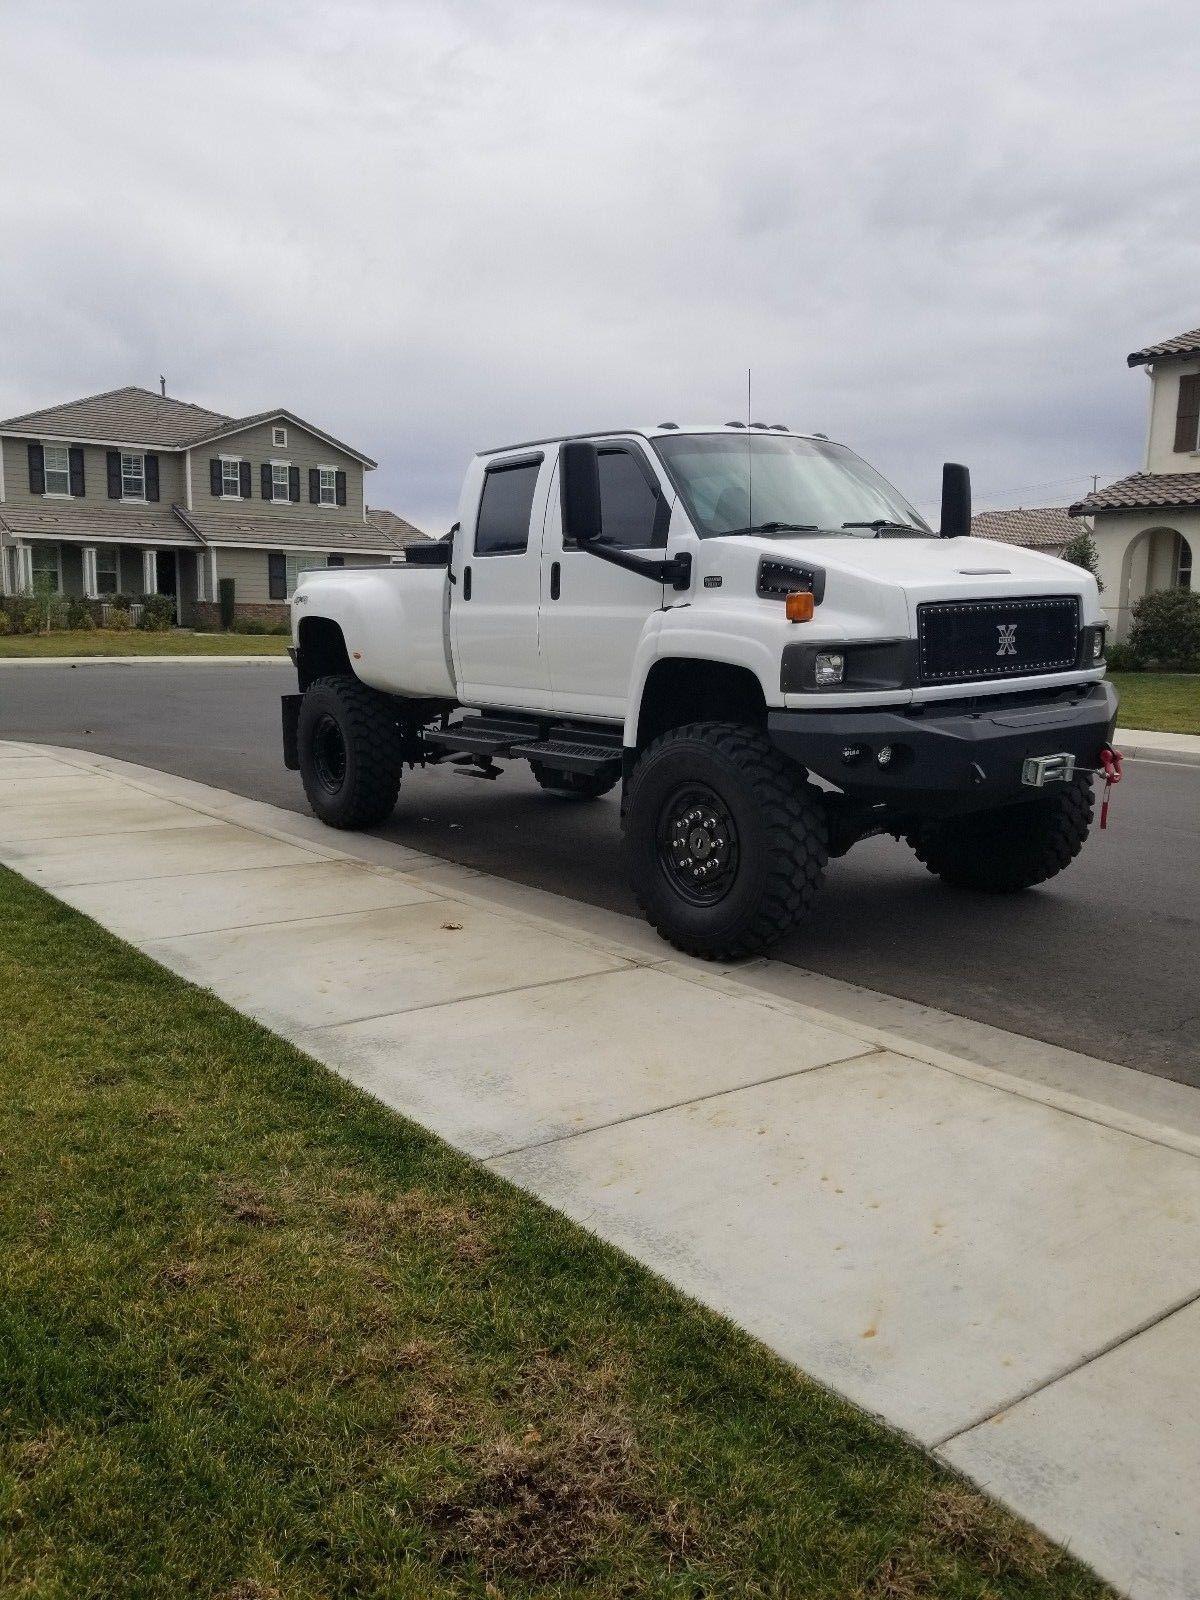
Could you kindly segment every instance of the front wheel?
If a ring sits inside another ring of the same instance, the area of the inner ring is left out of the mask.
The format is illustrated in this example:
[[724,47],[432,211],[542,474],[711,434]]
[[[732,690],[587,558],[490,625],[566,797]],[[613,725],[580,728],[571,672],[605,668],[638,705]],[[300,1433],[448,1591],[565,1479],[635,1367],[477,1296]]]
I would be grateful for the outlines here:
[[815,904],[828,854],[825,810],[796,767],[787,761],[757,728],[710,721],[676,728],[661,736],[643,753],[632,774],[625,817],[625,849],[633,892],[651,925],[678,950],[711,959],[732,959],[760,952],[785,935],[802,920]]
[[320,678],[305,691],[300,710],[297,732],[300,771],[306,795],[314,814],[329,826],[348,830],[365,828],[384,822],[393,812],[398,796],[402,766],[397,719],[386,698],[349,675]]
[[908,835],[908,841],[926,868],[953,886],[993,893],[1016,893],[1046,881],[1065,869],[1077,857],[1089,833],[1094,813],[1092,777],[1080,775],[1058,791],[1038,799],[925,825]]

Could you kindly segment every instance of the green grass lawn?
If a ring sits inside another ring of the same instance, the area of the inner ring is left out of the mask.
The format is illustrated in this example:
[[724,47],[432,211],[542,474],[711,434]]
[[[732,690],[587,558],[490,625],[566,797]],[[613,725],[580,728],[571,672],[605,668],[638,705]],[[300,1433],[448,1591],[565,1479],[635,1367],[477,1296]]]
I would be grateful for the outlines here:
[[63,1600],[198,1596],[224,1600],[313,1600],[337,1597],[800,1597],[812,1600],[1099,1596],[1108,1592],[1078,1565],[930,1459],[624,1258],[15,876],[0,870],[0,1185],[0,1593]]
[[0,658],[31,658],[162,655],[197,656],[236,655],[285,655],[290,639],[284,636],[213,633],[194,633],[178,630],[163,632],[90,630],[86,631],[65,630],[36,635],[0,635]]
[[1160,673],[1112,673],[1111,679],[1120,697],[1119,726],[1144,730],[1200,735],[1200,675]]

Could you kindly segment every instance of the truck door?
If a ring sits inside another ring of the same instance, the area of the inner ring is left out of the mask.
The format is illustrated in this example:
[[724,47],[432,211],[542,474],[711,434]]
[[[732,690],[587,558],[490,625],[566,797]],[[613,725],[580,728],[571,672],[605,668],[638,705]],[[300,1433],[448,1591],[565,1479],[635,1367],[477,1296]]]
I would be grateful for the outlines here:
[[[617,720],[623,719],[634,657],[647,617],[663,606],[664,586],[563,543],[557,468],[550,487],[545,529],[542,616],[542,640],[556,710]],[[624,549],[652,554],[666,547],[671,505],[641,447],[634,441],[599,445],[602,539]]]
[[540,561],[546,498],[556,462],[541,451],[496,458],[486,463],[473,526],[465,522],[460,534],[462,556],[451,605],[452,634],[460,698],[473,705],[545,710],[549,703],[549,673],[539,646]]

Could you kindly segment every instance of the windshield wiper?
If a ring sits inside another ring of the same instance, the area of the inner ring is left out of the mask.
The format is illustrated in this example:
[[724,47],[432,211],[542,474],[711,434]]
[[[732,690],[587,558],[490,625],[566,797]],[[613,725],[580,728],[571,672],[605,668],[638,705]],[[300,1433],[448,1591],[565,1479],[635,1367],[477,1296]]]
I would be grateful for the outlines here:
[[787,531],[818,531],[818,524],[796,524],[785,522],[773,521],[754,525],[726,530],[718,536],[736,536],[777,533]]
[[922,533],[926,531],[913,524],[880,518],[866,521],[847,521],[842,524],[842,529],[870,528],[878,532],[884,530],[894,530],[907,533],[908,532]]

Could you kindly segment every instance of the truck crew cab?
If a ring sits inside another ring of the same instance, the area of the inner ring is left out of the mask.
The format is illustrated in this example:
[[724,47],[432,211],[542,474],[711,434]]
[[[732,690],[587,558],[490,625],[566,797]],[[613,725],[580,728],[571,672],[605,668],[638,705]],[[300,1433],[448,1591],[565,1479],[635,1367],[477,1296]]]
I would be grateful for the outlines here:
[[449,762],[490,779],[505,761],[524,761],[547,793],[587,801],[619,786],[631,888],[651,923],[680,950],[725,959],[765,949],[813,909],[827,860],[875,833],[907,841],[930,870],[951,884],[998,892],[1023,890],[1060,872],[1079,852],[1093,820],[1092,782],[1115,726],[1116,696],[1104,677],[1105,628],[1092,575],[1041,553],[971,538],[967,471],[946,465],[940,533],[849,447],[775,426],[666,424],[485,451],[469,465],[455,526],[442,541],[408,546],[404,564],[305,573],[291,602],[298,693],[283,697],[285,762],[300,772],[314,814],[338,829],[380,825],[395,808],[403,768]]

